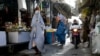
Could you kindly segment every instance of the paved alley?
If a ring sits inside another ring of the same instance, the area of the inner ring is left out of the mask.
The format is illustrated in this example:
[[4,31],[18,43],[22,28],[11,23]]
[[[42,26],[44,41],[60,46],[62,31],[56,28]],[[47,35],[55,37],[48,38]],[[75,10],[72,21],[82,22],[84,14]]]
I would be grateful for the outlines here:
[[[70,38],[67,38],[66,41],[66,43],[62,49],[61,46],[56,45],[58,44],[51,44],[45,45],[46,51],[47,52],[41,55],[43,56],[91,56],[91,53],[89,48],[85,48],[80,45],[80,48],[78,49],[74,49],[74,44],[73,46],[70,42]],[[25,51],[21,51],[20,53],[25,54],[27,54],[27,56],[34,56],[34,50],[23,50]]]

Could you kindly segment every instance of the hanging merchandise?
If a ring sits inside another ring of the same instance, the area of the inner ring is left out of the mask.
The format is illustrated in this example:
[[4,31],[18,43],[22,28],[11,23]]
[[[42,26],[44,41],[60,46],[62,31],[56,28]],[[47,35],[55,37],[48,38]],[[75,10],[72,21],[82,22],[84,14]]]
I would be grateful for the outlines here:
[[43,10],[42,6],[42,2],[40,5],[41,12]]

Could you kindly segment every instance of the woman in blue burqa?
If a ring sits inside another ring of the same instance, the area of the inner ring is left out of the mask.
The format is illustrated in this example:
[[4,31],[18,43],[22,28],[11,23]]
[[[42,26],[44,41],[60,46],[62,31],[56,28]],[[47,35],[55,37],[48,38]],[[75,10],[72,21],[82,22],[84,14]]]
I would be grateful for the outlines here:
[[59,41],[62,46],[65,44],[65,38],[66,32],[65,32],[67,29],[64,23],[64,22],[61,21],[59,15],[58,17],[57,15],[56,20],[58,23],[57,28],[56,35],[58,38],[58,43]]
[[34,54],[40,54],[45,52],[44,45],[44,33],[45,25],[43,21],[42,16],[41,16],[39,7],[36,7],[34,15],[32,19],[31,25],[32,29],[30,35],[29,49],[33,49],[37,52]]

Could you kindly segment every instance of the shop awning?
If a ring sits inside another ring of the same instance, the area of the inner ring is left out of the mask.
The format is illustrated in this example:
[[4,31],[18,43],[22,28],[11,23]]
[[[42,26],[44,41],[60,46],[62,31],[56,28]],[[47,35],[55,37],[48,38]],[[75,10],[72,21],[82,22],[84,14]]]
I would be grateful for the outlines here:
[[62,14],[67,18],[70,18],[71,16],[71,9],[69,5],[64,3],[54,3],[53,6],[56,10]]

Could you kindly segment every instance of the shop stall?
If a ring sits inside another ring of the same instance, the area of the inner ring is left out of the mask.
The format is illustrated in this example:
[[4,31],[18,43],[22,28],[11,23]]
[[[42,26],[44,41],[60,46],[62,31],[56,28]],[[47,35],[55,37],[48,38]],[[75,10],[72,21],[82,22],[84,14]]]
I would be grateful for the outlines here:
[[27,28],[24,22],[22,22],[20,28],[18,24],[19,23],[6,22],[5,25],[5,31],[0,31],[0,36],[1,34],[0,39],[0,46],[6,46],[4,47],[0,47],[0,51],[1,50],[0,52],[2,51],[4,51],[2,53],[0,53],[0,55],[3,53],[4,55],[6,51],[6,53],[16,53],[22,50],[27,49],[28,49],[28,43],[30,39],[30,29],[28,26]]
[[9,43],[17,43],[28,42],[30,39],[30,32],[26,31],[15,31],[13,32],[8,32],[8,39]]
[[6,32],[4,31],[0,31],[0,48],[2,46],[6,46],[7,45],[6,36]]
[[15,24],[10,23],[12,22],[8,22],[6,26],[6,31],[8,34],[8,43],[19,43],[28,42],[30,39],[30,29],[26,27],[25,23],[23,22],[21,27],[19,27],[17,23]]

